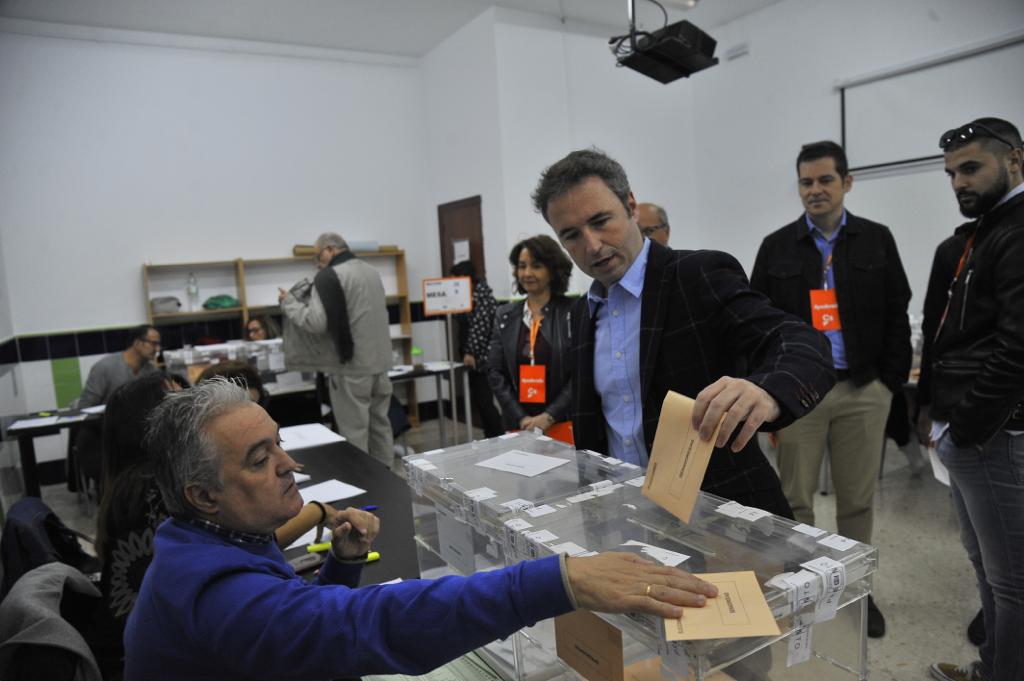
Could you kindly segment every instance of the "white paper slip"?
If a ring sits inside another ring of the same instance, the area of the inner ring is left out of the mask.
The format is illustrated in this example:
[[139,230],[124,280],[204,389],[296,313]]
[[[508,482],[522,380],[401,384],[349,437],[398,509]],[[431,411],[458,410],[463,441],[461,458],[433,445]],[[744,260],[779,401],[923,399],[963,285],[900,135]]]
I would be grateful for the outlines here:
[[950,486],[950,479],[948,470],[938,457],[936,449],[933,447],[928,447],[928,453],[934,477],[938,481],[942,484],[948,487]]
[[425,456],[429,456],[446,451],[443,449],[433,449],[435,450],[430,450],[426,452],[422,452],[420,456],[427,457]]
[[666,549],[634,540],[629,540],[621,545],[626,546],[640,546],[642,553],[667,566],[674,567],[687,560],[691,556]]
[[795,531],[811,537],[818,537],[826,533],[826,531],[819,528],[800,523],[792,528]]
[[460,366],[451,362],[445,361],[429,361],[423,363],[424,369],[433,372],[450,370],[450,368]]
[[795,665],[809,660],[811,655],[812,631],[810,624],[803,624],[802,617],[799,624],[795,621],[794,624],[794,630],[789,639],[786,666],[791,667]]
[[510,432],[502,435],[498,436],[498,439],[500,439],[504,440],[514,438],[518,436],[520,434],[517,432]]
[[9,426],[9,429],[21,429],[38,427],[51,426],[56,424],[59,417],[55,416],[50,416],[46,417],[41,417],[17,420]]
[[570,462],[566,459],[557,458],[518,450],[509,451],[476,464],[476,465],[495,470],[512,473],[528,477],[533,477]]
[[[302,547],[314,543],[316,539],[317,528],[315,527],[302,535],[285,549],[286,550],[297,547]],[[325,529],[322,534],[321,541],[331,541],[331,534],[330,530]]]
[[846,582],[845,566],[840,562],[824,556],[802,564],[803,567],[819,575],[823,589],[822,594],[815,606],[815,622],[824,622],[833,619],[836,615],[840,598],[845,588]]
[[539,543],[550,542],[559,538],[547,529],[543,529],[535,532],[526,533],[526,537],[535,542]]
[[294,481],[297,485],[302,484],[311,480],[311,475],[299,472],[293,472]]
[[550,441],[553,439],[547,436],[542,435],[537,437],[537,441],[541,441],[543,442]]
[[551,550],[556,553],[564,553],[570,556],[579,556],[588,552],[586,548],[580,546],[573,542],[569,541],[559,544],[550,546]]
[[858,543],[854,540],[850,539],[837,534],[833,534],[818,540],[819,544],[841,551],[846,551]]
[[483,501],[497,496],[497,492],[487,487],[483,487],[465,492],[465,495],[469,498],[475,501]]
[[556,512],[555,508],[546,504],[545,505],[537,506],[525,509],[526,514],[534,518],[539,517]]
[[278,352],[272,352],[268,354],[268,369],[273,372],[280,372],[285,370],[285,362],[284,353]]
[[645,480],[645,476],[638,476],[638,477],[627,480],[624,484],[630,485],[636,487],[642,487]]
[[78,414],[74,415],[59,416],[57,423],[71,423],[81,421],[87,418],[88,414]]
[[747,507],[734,501],[730,501],[719,506],[715,511],[729,517],[738,518],[740,513]]
[[567,502],[575,504],[576,503],[580,503],[597,497],[593,492],[587,492],[576,495],[571,496],[566,498]]
[[345,438],[318,423],[285,427],[280,429],[281,446],[286,451],[292,451],[327,444],[344,441]]
[[515,531],[521,531],[532,527],[532,525],[524,519],[520,518],[513,518],[505,521],[504,525]]
[[83,408],[80,410],[85,413],[92,414],[101,414],[105,412],[106,404],[100,404],[92,406]]
[[319,501],[325,503],[329,503],[364,494],[366,490],[348,484],[335,479],[331,479],[299,490],[305,504],[307,504],[313,501]]
[[761,518],[766,517],[771,515],[771,513],[762,509],[751,507],[744,507],[743,509],[738,511],[736,517],[750,521],[755,521]]
[[533,507],[533,503],[525,499],[517,498],[500,504],[500,506],[515,512]]

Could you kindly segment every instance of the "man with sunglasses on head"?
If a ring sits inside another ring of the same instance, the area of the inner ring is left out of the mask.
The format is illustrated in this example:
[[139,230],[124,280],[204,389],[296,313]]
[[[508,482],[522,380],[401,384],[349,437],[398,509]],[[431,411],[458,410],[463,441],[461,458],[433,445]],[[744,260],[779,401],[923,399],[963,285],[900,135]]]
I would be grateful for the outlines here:
[[[838,533],[864,543],[872,543],[873,502],[891,399],[908,378],[912,357],[907,307],[912,294],[892,234],[886,226],[848,213],[843,202],[853,183],[843,148],[832,141],[805,144],[797,157],[798,189],[805,211],[798,219],[764,238],[751,275],[751,287],[767,295],[775,306],[812,325],[829,338],[838,382],[812,413],[778,433],[778,462],[783,488],[798,521],[814,525],[814,501],[824,450],[828,447],[837,505]],[[870,596],[868,603],[868,636],[881,637],[885,632],[885,620]]]
[[122,352],[109,355],[100,360],[92,366],[76,406],[82,408],[104,404],[116,389],[137,377],[156,370],[155,361],[161,347],[161,336],[158,330],[150,325],[143,325],[129,330],[129,346]]
[[932,438],[941,461],[949,470],[952,497],[961,529],[961,539],[977,574],[986,632],[978,660],[961,667],[945,663],[931,665],[932,676],[941,681],[1024,681],[1024,505],[1024,183],[1021,134],[1013,124],[997,118],[981,118],[944,134],[940,139],[945,164],[961,213],[972,220],[956,229],[965,239],[932,348],[931,398]]

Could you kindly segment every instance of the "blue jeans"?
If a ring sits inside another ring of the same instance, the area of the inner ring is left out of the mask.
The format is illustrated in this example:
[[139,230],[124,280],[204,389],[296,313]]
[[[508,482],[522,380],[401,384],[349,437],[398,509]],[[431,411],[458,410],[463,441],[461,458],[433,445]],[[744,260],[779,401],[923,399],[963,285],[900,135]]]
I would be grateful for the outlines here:
[[947,432],[938,442],[937,454],[950,473],[952,499],[959,519],[962,542],[976,571],[985,623],[986,639],[980,650],[982,674],[991,681],[1024,681],[1024,435],[1012,436],[1002,431],[982,447],[957,447]]

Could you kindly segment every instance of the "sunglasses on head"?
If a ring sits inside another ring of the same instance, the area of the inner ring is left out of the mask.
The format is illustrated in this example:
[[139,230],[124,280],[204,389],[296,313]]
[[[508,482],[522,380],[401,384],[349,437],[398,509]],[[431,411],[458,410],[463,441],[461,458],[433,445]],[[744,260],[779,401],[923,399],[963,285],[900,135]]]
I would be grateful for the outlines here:
[[1012,151],[1015,147],[1012,143],[983,124],[975,123],[970,123],[948,131],[941,136],[939,143],[940,149],[944,151],[954,142],[961,142],[965,143],[979,137],[986,137],[994,139],[1008,146]]

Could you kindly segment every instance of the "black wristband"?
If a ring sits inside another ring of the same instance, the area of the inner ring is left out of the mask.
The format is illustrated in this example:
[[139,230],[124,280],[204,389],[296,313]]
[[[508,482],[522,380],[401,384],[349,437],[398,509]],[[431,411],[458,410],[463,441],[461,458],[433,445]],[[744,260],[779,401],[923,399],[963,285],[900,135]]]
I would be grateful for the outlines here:
[[318,501],[314,500],[309,503],[316,505],[320,509],[321,513],[321,517],[317,524],[323,524],[327,518],[327,514],[326,509],[323,503]]

